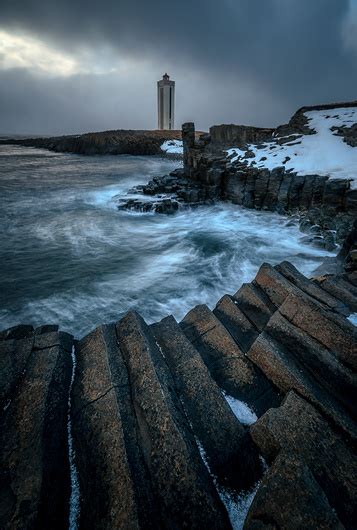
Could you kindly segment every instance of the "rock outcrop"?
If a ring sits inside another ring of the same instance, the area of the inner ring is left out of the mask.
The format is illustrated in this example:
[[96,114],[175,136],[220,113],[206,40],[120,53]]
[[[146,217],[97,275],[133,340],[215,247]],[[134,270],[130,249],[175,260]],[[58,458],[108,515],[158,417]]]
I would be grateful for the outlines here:
[[337,529],[342,530],[344,527],[339,520],[334,509],[330,505],[327,497],[307,464],[301,459],[283,449],[264,478],[255,498],[244,526],[245,530],[252,529],[257,530],[281,528],[292,530],[299,530],[303,528],[312,529]]
[[[183,124],[182,135],[184,146],[184,165],[185,175],[201,186],[203,199],[223,199],[245,207],[274,211],[281,213],[300,213],[301,229],[306,232],[312,243],[323,246],[332,250],[347,237],[357,216],[357,188],[351,185],[351,176],[331,176],[328,171],[323,172],[323,152],[320,157],[322,167],[308,173],[306,169],[310,160],[307,160],[302,174],[294,169],[294,163],[300,158],[295,152],[281,160],[280,165],[273,161],[282,146],[298,146],[304,137],[316,134],[310,125],[306,113],[324,111],[323,118],[335,118],[338,112],[356,111],[357,102],[304,107],[298,110],[287,125],[280,126],[274,130],[235,125],[223,125],[211,127],[209,135],[202,136],[198,141],[194,141],[194,123]],[[331,136],[342,136],[344,141],[351,147],[357,147],[357,126],[351,118],[347,119],[348,125],[330,127]],[[323,148],[323,137],[319,148]],[[286,167],[290,160],[292,167]],[[268,156],[271,162],[266,163]]]
[[181,139],[181,131],[167,130],[115,130],[111,131],[97,132],[78,135],[72,135],[56,137],[34,138],[20,138],[0,140],[0,144],[9,144],[48,149],[52,151],[59,152],[87,155],[100,155],[107,154],[118,155],[122,154],[139,155],[164,155],[161,146],[166,140],[177,140]]
[[[319,168],[315,161],[309,174],[306,169],[311,158],[308,156],[302,172],[286,166],[292,157],[281,158],[280,165],[273,161],[280,148],[298,146],[305,138],[318,134],[310,125],[306,113],[324,111],[322,118],[339,118],[335,113],[353,111],[356,117],[357,102],[323,105],[299,109],[287,124],[274,129],[266,129],[236,125],[212,126],[209,134],[196,134],[193,122],[182,124],[183,153],[183,168],[161,177],[155,177],[147,184],[130,190],[128,199],[121,197],[117,208],[171,214],[182,208],[208,204],[218,200],[225,200],[244,207],[296,215],[306,241],[317,247],[333,251],[340,244],[346,243],[337,260],[324,268],[325,272],[330,268],[333,273],[343,270],[344,264],[352,270],[357,268],[357,249],[356,230],[352,228],[357,215],[357,188],[353,183],[356,176],[351,167],[343,169],[343,161],[339,161],[342,177],[338,172],[336,163],[332,169],[339,174],[330,175],[327,169]],[[332,137],[339,136],[352,148],[356,146],[356,123],[350,127],[344,125],[340,127],[331,126],[328,130]],[[293,152],[295,162],[304,158],[304,150],[300,154]],[[324,146],[325,136],[321,136],[320,149],[329,149],[328,145]],[[322,164],[325,157],[323,150],[317,158]],[[356,119],[345,116],[346,123]],[[270,159],[268,165],[264,162],[269,155]]]
[[134,210],[144,212],[152,212],[168,214],[172,214],[185,207],[192,207],[201,205],[204,203],[211,204],[212,200],[205,193],[201,185],[185,177],[183,169],[178,168],[167,175],[160,177],[156,176],[145,185],[140,185],[133,188],[128,191],[129,198],[123,197],[118,200],[118,209],[123,210]]
[[[300,473],[305,474],[308,468],[323,492],[322,496],[317,490],[317,495],[312,497],[314,509],[321,503],[325,504],[327,499],[329,506],[335,510],[339,518],[346,528],[353,528],[356,519],[357,467],[354,453],[348,446],[342,434],[337,432],[315,408],[291,390],[286,397],[281,407],[269,411],[256,422],[251,428],[251,433],[255,442],[261,450],[267,460],[277,462],[277,466],[283,467],[280,479],[286,474],[285,491],[281,490],[280,503],[289,490],[289,472],[287,468],[291,467],[291,463],[283,455],[287,453],[294,455],[295,465],[306,466],[297,473],[297,483],[300,491]],[[256,509],[259,505],[259,496],[251,509],[246,528],[250,528],[249,521],[256,517]],[[286,501],[290,504],[294,498],[295,492],[291,489],[290,498],[287,494]],[[297,515],[297,521],[312,514],[302,512]],[[276,470],[264,479],[268,481],[273,479],[272,475],[276,474]],[[268,505],[265,509],[274,510],[274,505]],[[287,517],[289,513],[282,511],[282,515]],[[272,499],[274,499],[274,491],[270,491]],[[309,528],[315,528],[310,522]],[[286,519],[285,528],[289,527]],[[279,459],[275,460],[278,455],[282,455]],[[272,502],[278,502],[276,498]],[[328,509],[326,514],[330,516]]]
[[[246,504],[244,529],[354,529],[356,518],[357,494],[356,329],[346,317],[355,310],[357,281],[355,272],[310,280],[301,275],[289,262],[273,266],[264,263],[253,281],[242,286],[233,296],[225,294],[212,311],[205,305],[194,307],[179,324],[172,316],[150,326],[136,313],[130,312],[116,323],[101,326],[75,344],[76,370],[72,386],[70,415],[80,500],[77,516],[79,529],[177,529],[231,528],[234,496],[257,489],[252,505]],[[21,326],[0,332],[1,364],[1,489],[0,520],[2,529],[67,528],[70,497],[70,469],[68,455],[68,398],[72,369],[71,361],[72,337],[49,325],[36,330],[29,326]]]

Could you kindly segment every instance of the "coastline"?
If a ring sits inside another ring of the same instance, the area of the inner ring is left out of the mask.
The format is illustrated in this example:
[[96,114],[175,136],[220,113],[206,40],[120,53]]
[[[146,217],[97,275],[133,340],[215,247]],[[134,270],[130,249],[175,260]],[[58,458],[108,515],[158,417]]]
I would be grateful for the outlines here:
[[[306,277],[289,261],[261,265],[257,274],[231,294],[224,294],[211,310],[202,300],[178,322],[172,315],[148,325],[138,312],[130,310],[110,324],[102,324],[78,340],[55,324],[34,327],[22,324],[0,332],[0,347],[3,352],[0,422],[5,491],[13,493],[10,518],[26,526],[29,519],[22,506],[31,503],[31,516],[39,529],[47,527],[41,521],[68,521],[75,468],[75,515],[81,528],[95,528],[102,524],[127,528],[208,527],[227,530],[240,518],[240,529],[251,530],[276,520],[281,528],[300,527],[303,516],[305,528],[352,528],[356,515],[357,490],[354,481],[357,472],[354,454],[357,437],[355,398],[357,289],[355,192],[348,179],[329,180],[325,175],[299,175],[287,169],[251,168],[252,137],[259,144],[272,140],[275,131],[222,125],[209,136],[196,135],[192,124],[183,125],[183,167],[129,191],[151,197],[157,213],[173,213],[179,200],[188,207],[228,201],[245,209],[273,212],[294,216],[310,240],[335,250],[342,242],[340,254],[330,262],[332,274],[327,274],[322,263],[318,276]],[[181,161],[181,153],[163,153],[163,136],[141,131],[116,131],[78,137],[18,140],[16,144],[78,154],[147,154]],[[227,154],[227,137],[234,133],[234,153]],[[296,127],[307,128],[299,112],[293,118]],[[32,425],[40,443],[34,444],[26,425]],[[353,143],[355,137],[340,129],[339,134]],[[133,209],[133,202],[124,204],[122,208]],[[0,523],[9,515],[0,511]],[[148,202],[137,200],[137,209]],[[34,481],[42,487],[28,488]],[[305,128],[301,135],[312,135]],[[173,137],[164,142],[181,140]]]

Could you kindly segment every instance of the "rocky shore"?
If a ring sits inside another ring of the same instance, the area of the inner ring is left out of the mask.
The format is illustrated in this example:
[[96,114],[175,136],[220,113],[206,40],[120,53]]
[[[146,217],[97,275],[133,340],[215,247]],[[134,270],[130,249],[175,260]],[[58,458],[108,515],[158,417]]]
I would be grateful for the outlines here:
[[[184,124],[182,129],[184,168],[163,177],[156,177],[145,186],[138,187],[134,192],[138,195],[137,199],[121,200],[119,207],[145,211],[152,210],[162,213],[171,213],[182,207],[210,203],[215,200],[226,200],[245,207],[297,216],[302,231],[306,233],[306,239],[314,245],[333,250],[344,241],[352,229],[353,223],[357,216],[357,150],[355,151],[357,139],[357,102],[352,102],[301,108],[287,124],[274,129],[266,129],[236,125],[223,125],[211,127],[209,134],[196,136],[193,122]],[[337,137],[350,148],[342,155],[333,142]],[[320,134],[311,126],[312,115],[324,134]],[[279,153],[286,148],[295,159]],[[304,166],[303,173],[288,165]],[[305,139],[315,137],[315,142],[312,147]],[[331,157],[333,166],[329,167],[325,159]],[[334,153],[329,153],[332,147],[336,148],[336,162]],[[315,173],[309,171],[309,167],[319,171]],[[340,126],[330,124],[339,122]],[[281,165],[274,160],[281,160]]]
[[152,211],[158,213],[171,214],[182,208],[198,206],[204,204],[212,204],[214,197],[209,199],[204,189],[199,183],[187,178],[183,169],[180,168],[173,171],[168,175],[154,177],[147,185],[136,186],[128,191],[130,198],[122,197],[118,200],[118,209],[125,209],[144,212]]
[[[102,325],[79,340],[49,324],[36,329],[24,324],[0,332],[0,484],[0,528],[9,529],[166,529],[243,528],[247,530],[354,529],[357,518],[356,412],[357,380],[356,316],[357,312],[357,193],[353,171],[342,175],[333,167],[330,174],[302,172],[298,149],[309,149],[308,138],[329,133],[353,150],[356,146],[356,125],[351,118],[357,103],[301,108],[288,123],[274,130],[232,125],[213,126],[209,135],[196,135],[193,123],[183,124],[183,168],[136,188],[118,200],[118,208],[167,213],[224,199],[245,207],[291,215],[312,243],[332,250],[340,243],[338,273],[317,275],[309,280],[287,261],[274,266],[264,263],[251,283],[243,284],[235,294],[225,294],[212,310],[205,305],[196,306],[178,323],[171,315],[149,326],[137,312],[130,312],[117,322]],[[37,147],[86,154],[157,154],[164,141],[178,139],[176,132],[118,131],[58,139],[38,139]],[[296,171],[284,149],[296,148]],[[274,168],[275,151],[283,163]]]
[[[1,483],[0,527],[6,529],[67,529],[69,513],[80,529],[187,528],[237,528],[237,517],[245,518],[244,529],[354,528],[357,515],[356,418],[356,328],[346,316],[357,312],[357,272],[307,279],[286,261],[274,267],[263,263],[253,282],[243,285],[234,295],[224,295],[212,311],[205,304],[193,308],[179,324],[170,316],[149,327],[137,313],[129,312],[117,323],[101,326],[79,341],[54,326],[19,326],[0,332],[1,385],[0,389]],[[73,351],[77,368],[71,385]],[[76,503],[75,478],[79,483],[79,507]],[[75,452],[74,462],[69,460],[69,443]]]
[[171,140],[181,140],[181,131],[179,130],[115,130],[108,131],[55,137],[33,138],[14,138],[0,139],[0,145],[6,145],[10,144],[31,147],[42,148],[57,152],[69,153],[85,155],[102,155],[107,154],[118,155],[122,154],[139,155],[163,155],[161,147],[164,142]]
[[[330,250],[335,243],[341,243],[350,231],[357,216],[357,153],[354,149],[357,141],[357,102],[351,102],[302,108],[298,110],[287,125],[280,126],[276,130],[230,125],[212,126],[210,134],[195,140],[193,123],[184,124],[183,129],[185,175],[200,183],[208,196],[230,201],[244,207],[300,215],[302,229],[320,238]],[[340,126],[330,125],[337,122]]]

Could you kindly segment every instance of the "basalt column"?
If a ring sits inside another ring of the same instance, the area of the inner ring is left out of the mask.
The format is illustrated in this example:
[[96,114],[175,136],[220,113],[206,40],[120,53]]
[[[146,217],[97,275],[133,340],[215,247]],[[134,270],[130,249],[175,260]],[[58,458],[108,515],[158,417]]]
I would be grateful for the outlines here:
[[186,176],[190,176],[191,169],[192,165],[190,158],[190,149],[194,147],[195,141],[195,127],[193,122],[187,122],[182,125],[182,130],[183,152],[183,157],[184,171]]

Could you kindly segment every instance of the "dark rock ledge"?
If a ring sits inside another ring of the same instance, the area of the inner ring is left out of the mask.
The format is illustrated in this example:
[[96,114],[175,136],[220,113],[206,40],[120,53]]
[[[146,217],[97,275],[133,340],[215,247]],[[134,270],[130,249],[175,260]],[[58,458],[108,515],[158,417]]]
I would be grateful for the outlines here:
[[[224,295],[212,311],[205,304],[193,308],[179,324],[171,316],[149,327],[139,315],[131,311],[116,323],[101,326],[74,344],[77,363],[71,398],[71,421],[80,492],[79,529],[227,529],[232,527],[223,501],[258,487],[245,521],[244,529],[354,529],[357,518],[356,409],[356,327],[345,317],[357,310],[357,272],[307,279],[286,261],[274,267],[264,263],[252,283],[245,284],[233,295]],[[0,388],[0,458],[1,464],[0,529],[68,529],[70,489],[67,420],[73,338],[52,325],[35,329],[23,325],[0,332],[1,367]],[[240,409],[243,400],[257,416],[249,424],[230,408]]]
[[47,149],[51,151],[87,155],[104,155],[108,154],[115,155],[127,154],[132,155],[164,155],[161,146],[164,142],[170,140],[181,139],[181,131],[177,130],[113,130],[111,131],[95,132],[78,135],[70,135],[54,137],[32,138],[12,138],[0,139],[0,145],[16,145]]
[[129,198],[121,196],[118,200],[118,209],[145,212],[154,212],[164,214],[172,214],[185,207],[194,207],[205,204],[212,204],[217,195],[211,194],[199,183],[193,181],[185,176],[183,169],[179,168],[167,175],[155,177],[145,185],[140,185],[135,187],[128,191]]

